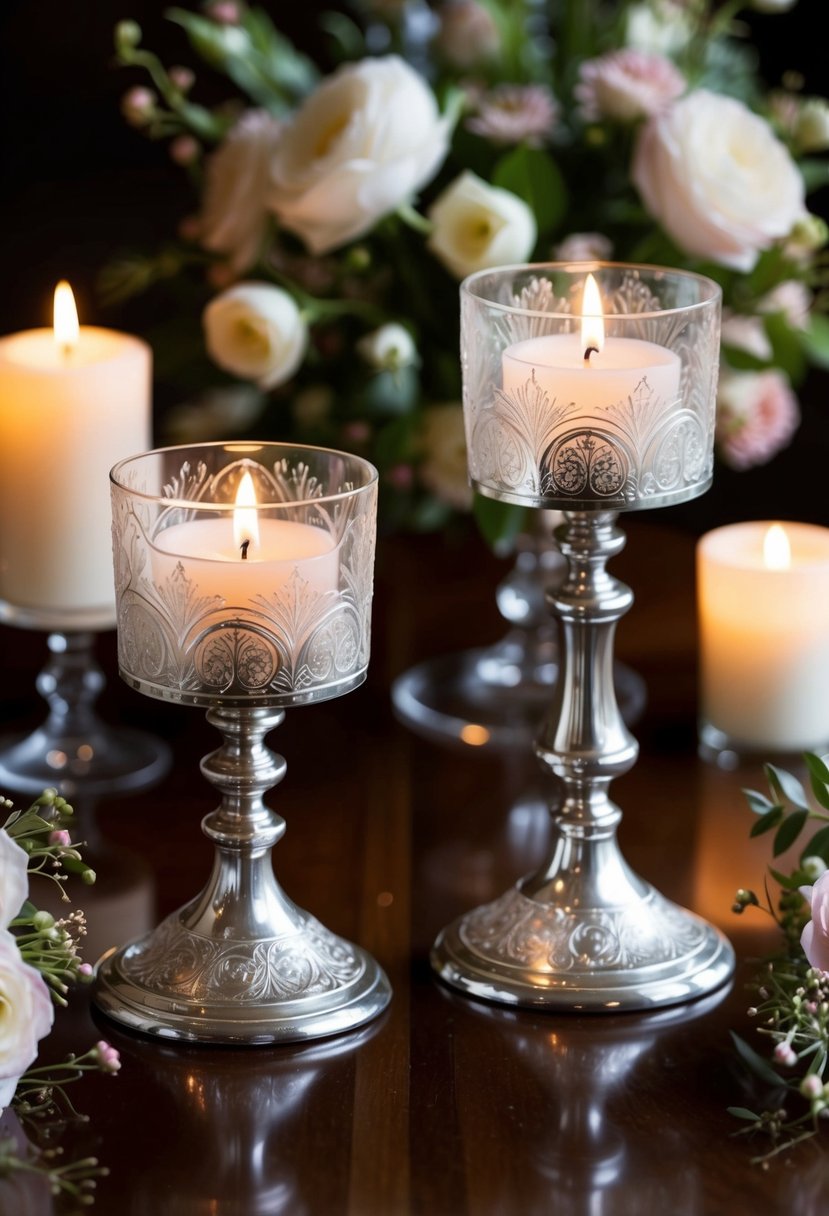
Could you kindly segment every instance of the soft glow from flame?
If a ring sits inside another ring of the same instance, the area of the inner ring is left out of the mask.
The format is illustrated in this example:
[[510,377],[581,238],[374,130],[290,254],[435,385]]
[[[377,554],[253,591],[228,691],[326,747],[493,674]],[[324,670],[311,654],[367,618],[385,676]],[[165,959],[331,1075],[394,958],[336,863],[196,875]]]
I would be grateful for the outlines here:
[[57,286],[54,295],[53,323],[54,337],[58,346],[65,350],[71,350],[77,345],[79,338],[79,327],[78,316],[74,297],[71,287],[67,281],[60,281]]
[[245,541],[249,542],[252,548],[256,548],[259,543],[259,534],[255,487],[250,473],[246,470],[240,481],[235,500],[236,505],[233,514],[234,545],[240,550]]
[[773,524],[768,529],[765,535],[763,545],[763,560],[766,568],[774,570],[788,569],[791,564],[791,549],[788,537],[782,526],[778,524]]
[[585,281],[582,303],[581,342],[582,351],[586,352],[592,347],[599,351],[603,349],[605,339],[601,296],[596,282],[592,274],[588,274]]

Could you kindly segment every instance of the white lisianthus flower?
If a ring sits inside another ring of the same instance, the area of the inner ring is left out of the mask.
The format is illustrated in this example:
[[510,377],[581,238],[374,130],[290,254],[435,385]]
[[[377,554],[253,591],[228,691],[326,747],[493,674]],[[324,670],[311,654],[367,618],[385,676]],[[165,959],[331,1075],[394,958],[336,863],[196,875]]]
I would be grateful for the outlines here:
[[812,302],[812,291],[800,280],[787,280],[780,283],[760,299],[757,304],[758,311],[765,314],[781,314],[792,329],[807,330],[810,321]]
[[308,343],[307,325],[293,298],[281,288],[260,282],[242,282],[215,297],[204,310],[203,321],[207,350],[214,362],[223,369],[244,379],[252,380],[264,389],[269,389],[288,380],[300,365]]
[[357,344],[357,350],[370,366],[377,370],[397,371],[418,361],[417,350],[413,339],[408,329],[398,323],[391,322],[383,325],[360,339]]
[[776,138],[769,124],[737,99],[697,89],[650,119],[639,134],[632,167],[632,177],[648,210],[683,251],[742,272],[751,272],[761,252],[787,236],[805,213],[804,180],[785,146]]
[[0,829],[0,928],[6,929],[19,912],[28,895],[29,886],[28,873],[28,855],[8,834],[4,829]]
[[391,55],[346,64],[336,70],[304,101],[284,131],[273,159],[270,204],[283,227],[297,234],[313,254],[325,254],[368,232],[378,220],[413,198],[417,191],[430,181],[446,156],[452,120],[439,112],[436,100],[425,80],[399,56]]
[[282,125],[264,110],[250,110],[242,116],[207,162],[203,210],[198,222],[202,245],[211,251],[226,255],[234,271],[242,274],[256,261],[266,232],[271,161]]
[[743,351],[762,361],[770,360],[773,352],[771,343],[761,317],[727,313],[722,316],[721,339],[724,346]]
[[669,55],[679,52],[689,44],[694,31],[693,20],[688,7],[673,0],[649,0],[645,2],[631,5],[627,12],[625,33],[626,45],[651,53]]
[[526,261],[536,243],[537,227],[532,210],[524,201],[505,189],[492,186],[471,172],[465,171],[456,178],[433,203],[427,214],[433,226],[427,243],[429,248],[457,278],[461,279],[477,270]]
[[573,233],[564,238],[554,249],[554,256],[557,261],[569,262],[574,261],[597,261],[608,260],[612,257],[613,247],[612,241],[603,234],[595,232],[585,232],[583,233]]
[[36,1058],[39,1042],[51,1029],[54,1017],[54,1008],[48,988],[40,973],[21,959],[16,939],[6,929],[0,932],[0,1108],[9,1104],[21,1076]]

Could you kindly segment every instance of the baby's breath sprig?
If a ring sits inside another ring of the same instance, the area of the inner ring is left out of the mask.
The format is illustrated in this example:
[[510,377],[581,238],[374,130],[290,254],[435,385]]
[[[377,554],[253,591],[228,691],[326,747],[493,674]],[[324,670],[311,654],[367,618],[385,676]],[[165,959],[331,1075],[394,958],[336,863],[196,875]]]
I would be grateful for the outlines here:
[[[812,798],[795,776],[770,764],[764,766],[770,794],[744,789],[751,810],[759,817],[751,831],[752,837],[774,830],[772,851],[775,859],[793,846],[809,823],[820,825],[801,850],[793,869],[787,874],[769,864],[763,902],[752,889],[738,889],[732,909],[737,915],[753,907],[772,917],[781,933],[781,946],[776,955],[763,961],[749,986],[756,999],[747,1013],[757,1020],[757,1032],[772,1044],[771,1061],[735,1034],[731,1034],[739,1056],[768,1096],[760,1112],[737,1105],[728,1110],[747,1125],[735,1134],[762,1133],[771,1140],[771,1148],[753,1159],[762,1163],[818,1133],[821,1120],[829,1119],[829,1082],[823,1081],[829,1057],[829,972],[812,965],[800,941],[810,920],[810,908],[804,896],[826,871],[829,858],[829,769],[821,758],[809,752],[804,757],[809,775]],[[769,878],[778,886],[773,896]]]

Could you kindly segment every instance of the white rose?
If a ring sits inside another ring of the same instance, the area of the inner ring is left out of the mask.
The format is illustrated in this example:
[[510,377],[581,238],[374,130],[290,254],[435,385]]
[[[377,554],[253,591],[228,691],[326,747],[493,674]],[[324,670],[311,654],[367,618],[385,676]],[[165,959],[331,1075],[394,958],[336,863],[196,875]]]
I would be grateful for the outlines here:
[[14,935],[3,929],[0,933],[0,1099],[4,1099],[6,1104],[10,1101],[20,1077],[37,1057],[38,1041],[50,1031],[53,1022],[54,1008],[48,988],[39,971],[22,961]]
[[266,232],[271,161],[282,125],[265,111],[251,110],[242,116],[207,162],[203,208],[199,221],[202,244],[209,250],[226,255],[236,273],[242,273],[256,261]]
[[289,379],[301,363],[308,343],[307,325],[292,297],[279,287],[257,282],[242,282],[215,297],[204,310],[203,322],[208,353],[216,364],[232,374],[254,381],[263,389],[269,389]]
[[742,272],[752,270],[760,252],[788,235],[805,212],[803,179],[785,147],[774,135],[768,123],[734,98],[699,90],[684,97],[648,121],[639,135],[631,174],[647,208],[682,250]]
[[343,65],[319,85],[300,107],[281,136],[273,161],[270,203],[282,225],[299,236],[313,254],[327,253],[366,233],[381,218],[411,198],[436,172],[447,153],[451,120],[440,115],[435,97],[421,76],[396,54]]
[[689,44],[694,32],[694,23],[687,6],[667,0],[655,3],[650,1],[631,5],[627,11],[625,35],[626,45],[651,53],[670,55],[680,52]]
[[361,338],[357,344],[357,350],[370,366],[378,370],[396,371],[417,362],[417,350],[412,336],[404,326],[392,322],[384,325]]
[[5,929],[18,914],[28,895],[29,886],[28,875],[28,855],[8,834],[5,830],[0,829],[0,928]]
[[477,270],[526,261],[536,243],[537,227],[533,212],[525,202],[507,190],[490,185],[469,171],[465,171],[438,197],[429,210],[428,216],[433,226],[428,242],[430,250],[460,279]]

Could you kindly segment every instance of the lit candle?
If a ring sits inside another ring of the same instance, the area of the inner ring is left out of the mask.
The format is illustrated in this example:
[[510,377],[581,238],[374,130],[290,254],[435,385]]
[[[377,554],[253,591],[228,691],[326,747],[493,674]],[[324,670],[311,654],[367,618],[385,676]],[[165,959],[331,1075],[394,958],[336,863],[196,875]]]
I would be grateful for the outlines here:
[[147,449],[151,441],[151,353],[147,344],[128,334],[79,324],[70,287],[64,283],[56,290],[54,327],[19,332],[0,339],[0,613],[11,619],[51,628],[102,628],[114,625],[115,610],[108,473],[120,458]]
[[153,539],[153,576],[157,586],[166,583],[180,565],[196,596],[219,597],[228,607],[261,609],[261,601],[280,597],[294,577],[298,577],[316,594],[337,590],[339,567],[335,538],[324,528],[293,520],[267,518],[267,508],[257,508],[254,483],[247,470],[240,479],[233,510],[220,517],[190,520],[164,528]]
[[802,523],[775,524],[754,521],[718,528],[702,537],[697,546],[697,583],[700,653],[700,705],[702,720],[724,735],[737,751],[797,752],[829,745],[829,529]]
[[679,357],[666,347],[637,338],[611,336],[606,338],[600,293],[593,275],[588,273],[583,294],[580,331],[525,339],[507,347],[502,355],[503,390],[510,395],[522,390],[532,379],[553,400],[560,404],[575,403],[573,419],[593,415],[597,409],[610,407],[647,390],[668,408],[675,404],[679,391],[681,367]]

